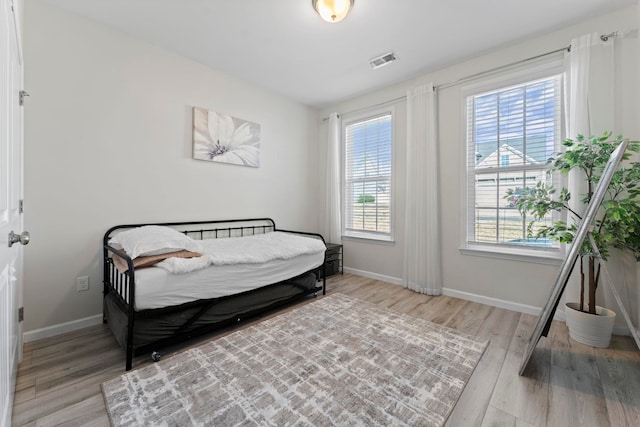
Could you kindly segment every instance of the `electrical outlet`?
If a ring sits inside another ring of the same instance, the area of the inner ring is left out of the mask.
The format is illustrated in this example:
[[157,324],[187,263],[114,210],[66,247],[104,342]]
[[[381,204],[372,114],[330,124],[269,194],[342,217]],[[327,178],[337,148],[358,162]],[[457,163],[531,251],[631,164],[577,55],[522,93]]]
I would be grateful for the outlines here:
[[89,277],[87,276],[80,276],[82,277],[77,277],[76,281],[77,287],[77,291],[85,291],[89,290]]

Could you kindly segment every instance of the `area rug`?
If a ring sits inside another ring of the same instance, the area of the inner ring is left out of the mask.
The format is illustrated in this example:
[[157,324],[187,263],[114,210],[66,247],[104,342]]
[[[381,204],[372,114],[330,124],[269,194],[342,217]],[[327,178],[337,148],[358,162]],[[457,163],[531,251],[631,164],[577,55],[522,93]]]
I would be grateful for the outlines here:
[[101,384],[110,420],[114,426],[166,425],[263,426],[309,425],[314,426],[369,426],[373,425],[440,426],[445,422],[484,351],[488,343],[439,325],[340,294],[334,294],[219,338],[156,363],[130,372]]

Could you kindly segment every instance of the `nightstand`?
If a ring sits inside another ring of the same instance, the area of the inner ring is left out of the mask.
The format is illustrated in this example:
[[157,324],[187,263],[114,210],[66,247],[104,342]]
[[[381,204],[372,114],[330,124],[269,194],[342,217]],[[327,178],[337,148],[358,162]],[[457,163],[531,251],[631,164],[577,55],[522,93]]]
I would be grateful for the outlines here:
[[343,244],[326,243],[327,248],[325,253],[326,273],[326,277],[331,276],[339,273],[343,274]]

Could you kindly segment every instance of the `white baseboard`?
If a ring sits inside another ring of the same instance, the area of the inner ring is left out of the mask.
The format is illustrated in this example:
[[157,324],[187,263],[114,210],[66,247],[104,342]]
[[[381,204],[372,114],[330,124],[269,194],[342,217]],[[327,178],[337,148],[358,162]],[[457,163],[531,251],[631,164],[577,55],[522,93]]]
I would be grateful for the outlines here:
[[369,278],[382,281],[389,283],[398,285],[402,285],[402,279],[370,272],[351,268],[347,267],[344,267],[344,272]]
[[[476,294],[470,293],[448,288],[443,288],[443,295],[449,296],[465,300],[527,314],[539,316],[543,308],[533,306]],[[348,273],[383,281],[391,284],[402,285],[402,279],[345,267],[344,271]],[[614,335],[623,335],[627,336],[631,334],[628,328],[623,325],[615,325],[613,332]],[[554,320],[565,322],[566,318],[563,310],[560,307],[554,314]]]
[[630,330],[627,327],[623,326],[614,326],[613,332],[612,333],[613,335],[630,336],[632,335]]
[[[443,295],[480,303],[487,305],[536,316],[540,315],[542,308],[501,299],[470,293],[448,288],[443,288]],[[564,312],[557,310],[554,316],[554,319],[564,321]]]
[[[446,288],[443,289],[443,294],[449,296],[480,303],[496,307],[537,316],[539,316],[542,310],[542,308],[532,306],[513,302],[484,296],[455,290]],[[613,331],[613,335],[620,335],[627,336],[631,335],[630,329],[623,325],[615,325]],[[564,311],[560,305],[554,314],[554,320],[566,322],[566,316]]]
[[[500,299],[485,296],[456,290],[448,288],[443,288],[443,295],[449,296],[461,299],[480,303],[496,307],[538,316],[541,312],[541,308]],[[402,279],[345,267],[343,271],[361,276],[375,279],[398,285],[402,285]],[[564,321],[564,311],[557,311],[553,319]]]
[[[461,299],[480,303],[510,310],[523,313],[535,315],[540,315],[541,308],[513,302],[480,295],[456,290],[448,288],[443,288],[443,295],[449,296]],[[402,285],[403,281],[402,279],[361,270],[345,267],[344,271],[348,273],[383,281],[398,285]],[[564,312],[558,312],[554,318],[562,317],[560,320],[564,321]]]
[[87,327],[97,325],[102,323],[103,318],[102,314],[92,316],[51,326],[31,331],[25,332],[23,336],[23,342],[26,343],[59,335],[81,329]]

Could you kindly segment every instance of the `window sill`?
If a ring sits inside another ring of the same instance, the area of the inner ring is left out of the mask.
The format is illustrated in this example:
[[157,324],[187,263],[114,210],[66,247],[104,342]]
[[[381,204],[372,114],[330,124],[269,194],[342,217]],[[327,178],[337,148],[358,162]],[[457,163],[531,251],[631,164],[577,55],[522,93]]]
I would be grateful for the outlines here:
[[343,235],[342,238],[343,241],[350,241],[362,243],[367,243],[385,245],[391,245],[389,246],[395,245],[395,241],[390,239],[384,239],[372,237],[362,237]]
[[492,258],[515,261],[551,265],[561,265],[564,258],[562,251],[549,252],[527,249],[494,247],[490,247],[479,245],[467,245],[459,248],[461,254],[465,255]]

